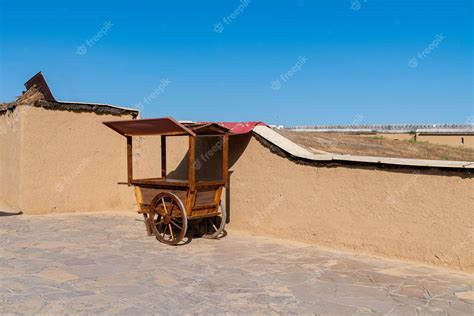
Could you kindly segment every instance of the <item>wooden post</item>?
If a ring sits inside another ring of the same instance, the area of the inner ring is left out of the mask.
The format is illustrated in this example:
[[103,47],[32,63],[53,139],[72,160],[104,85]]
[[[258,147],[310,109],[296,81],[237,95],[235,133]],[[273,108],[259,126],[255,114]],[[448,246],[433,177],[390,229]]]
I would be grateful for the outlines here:
[[188,161],[188,175],[189,181],[190,191],[194,191],[195,189],[196,180],[195,159],[195,137],[191,136],[189,136],[189,140]]
[[224,185],[225,187],[225,205],[226,219],[226,223],[229,223],[230,219],[230,193],[229,168],[229,163],[228,156],[229,158],[228,134],[223,135],[223,147],[222,145],[223,151],[223,179],[225,183]]
[[223,143],[222,149],[223,153],[223,161],[222,165],[223,171],[222,170],[223,179],[225,183],[225,185],[227,185],[228,179],[228,167],[229,169],[228,162],[228,154],[229,150],[228,141],[228,134],[225,134],[222,139]]
[[167,175],[166,164],[166,136],[162,135],[161,138],[161,177],[165,179]]
[[130,187],[131,183],[131,182],[133,178],[133,154],[132,137],[130,136],[126,136],[127,140],[127,173],[128,171],[127,178],[127,182]]

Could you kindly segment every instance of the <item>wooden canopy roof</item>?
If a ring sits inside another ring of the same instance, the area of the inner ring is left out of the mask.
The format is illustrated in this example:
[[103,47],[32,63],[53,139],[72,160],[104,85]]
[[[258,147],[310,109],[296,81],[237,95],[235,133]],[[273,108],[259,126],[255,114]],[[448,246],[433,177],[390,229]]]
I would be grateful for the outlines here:
[[195,137],[198,135],[219,135],[226,134],[231,130],[216,123],[181,123],[170,117],[163,117],[165,118],[129,120],[115,121],[104,122],[104,124],[118,133],[124,136],[139,136],[152,135],[175,136],[191,136]]

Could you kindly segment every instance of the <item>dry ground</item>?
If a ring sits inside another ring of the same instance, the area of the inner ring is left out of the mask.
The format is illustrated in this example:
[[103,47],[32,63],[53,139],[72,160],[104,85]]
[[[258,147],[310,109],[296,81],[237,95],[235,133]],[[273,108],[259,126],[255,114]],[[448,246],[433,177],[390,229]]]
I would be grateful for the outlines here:
[[298,144],[303,146],[312,152],[317,153],[321,151],[338,154],[344,154],[370,156],[423,159],[466,161],[474,161],[474,149],[455,147],[444,145],[431,144],[426,142],[412,142],[401,140],[394,140],[376,137],[369,135],[357,135],[337,133],[299,132],[285,130],[276,130],[276,131]]

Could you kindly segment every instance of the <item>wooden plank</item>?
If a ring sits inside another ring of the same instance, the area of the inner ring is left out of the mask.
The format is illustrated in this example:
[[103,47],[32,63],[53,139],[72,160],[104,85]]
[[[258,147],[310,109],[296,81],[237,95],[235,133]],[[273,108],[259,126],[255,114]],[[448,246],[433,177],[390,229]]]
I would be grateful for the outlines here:
[[188,187],[186,186],[173,185],[165,184],[146,184],[148,183],[139,184],[133,183],[136,181],[132,181],[132,185],[138,186],[143,188],[158,189],[174,190],[185,191],[185,193],[188,189]]
[[185,206],[187,215],[190,216],[192,215],[192,210],[195,205],[196,194],[196,190],[189,190],[187,194]]
[[162,135],[161,138],[161,174],[162,178],[166,178],[167,173],[166,164],[166,136]]
[[225,134],[223,137],[223,164],[222,162],[223,170],[222,174],[223,176],[223,180],[227,185],[228,179],[228,170],[229,166],[228,157],[229,148],[228,143],[228,134]]
[[134,179],[132,180],[132,184],[137,185],[158,185],[167,186],[165,185],[173,186],[177,186],[188,187],[190,183],[186,180],[172,179],[165,179],[159,178],[161,179]]
[[151,204],[152,201],[158,193],[166,192],[175,194],[184,204],[186,197],[186,195],[187,191],[179,190],[171,190],[168,188],[161,188],[163,189],[155,188],[139,188],[140,194],[140,196],[137,195],[137,202],[148,205]]
[[189,135],[189,133],[179,132],[172,132],[168,133],[159,134],[153,133],[147,133],[133,134],[135,133],[129,134],[127,133],[122,135],[126,136],[154,136],[158,135],[173,136],[185,136]]
[[193,215],[195,214],[187,216],[188,220],[199,219],[210,217],[212,217],[220,215],[220,213],[218,212],[207,212],[206,210],[202,211],[203,210],[198,210],[195,215]]
[[135,189],[135,193],[136,199],[138,204],[144,203],[143,198],[142,189],[139,187],[135,186],[134,189]]
[[[152,187],[155,186],[161,186],[159,187],[170,186],[181,187],[185,188],[191,186],[188,180],[177,179],[173,179],[167,178],[168,179],[158,178],[148,178],[144,179],[132,179],[131,184],[135,185]],[[225,182],[221,180],[217,181],[199,181],[195,183],[195,188],[215,188],[221,186],[225,184]]]
[[196,206],[204,204],[214,204],[215,202],[215,194],[216,188],[201,188],[197,190],[197,196],[196,194],[195,204]]
[[196,183],[196,187],[202,188],[203,187],[212,187],[221,186],[225,184],[225,182],[223,181],[199,181]]
[[195,190],[196,181],[195,158],[195,137],[191,136],[189,136],[189,140],[188,159],[188,175],[190,190],[193,191]]
[[216,207],[215,209],[215,213],[216,212],[220,211],[218,209],[220,204],[222,191],[223,187],[221,186],[215,190],[214,203]]
[[187,135],[196,136],[196,134],[191,130],[177,121],[170,117],[165,117],[161,118],[149,119],[127,120],[103,122],[105,125],[113,129],[122,135],[131,136],[156,135],[166,135],[170,134],[181,135]]
[[213,213],[217,211],[215,211],[216,205],[213,203],[208,204],[196,205],[192,208],[194,212],[194,210],[198,210],[207,209],[212,210]]
[[130,187],[131,183],[131,182],[133,178],[133,150],[132,139],[131,135],[126,137],[127,141],[127,182]]

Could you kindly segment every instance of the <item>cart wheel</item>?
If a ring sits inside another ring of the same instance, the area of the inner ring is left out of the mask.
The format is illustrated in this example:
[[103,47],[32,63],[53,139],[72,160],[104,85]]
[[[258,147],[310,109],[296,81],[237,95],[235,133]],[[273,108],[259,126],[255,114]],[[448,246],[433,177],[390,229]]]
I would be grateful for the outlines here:
[[186,212],[182,202],[175,194],[167,192],[161,192],[153,200],[150,206],[150,210],[153,215],[151,217],[151,227],[156,238],[161,242],[172,245],[176,245],[182,240],[186,233],[188,224]]
[[202,220],[202,225],[206,225],[205,233],[201,236],[204,238],[214,239],[224,237],[226,234],[224,230],[226,221],[226,211],[225,207],[222,206],[222,203],[220,203],[219,207],[222,215],[209,218],[206,218]]

